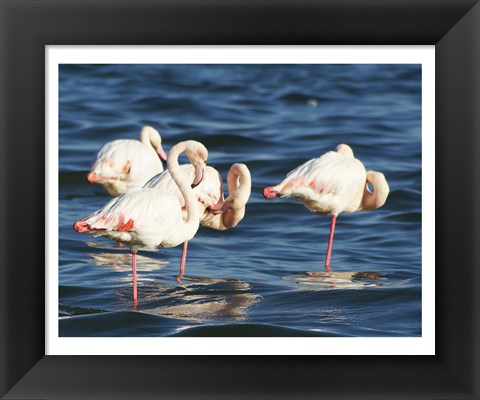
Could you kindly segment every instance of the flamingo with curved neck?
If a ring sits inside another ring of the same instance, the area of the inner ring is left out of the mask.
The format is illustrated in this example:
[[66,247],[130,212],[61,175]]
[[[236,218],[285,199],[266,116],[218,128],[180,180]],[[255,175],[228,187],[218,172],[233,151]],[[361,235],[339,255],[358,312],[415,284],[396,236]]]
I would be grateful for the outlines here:
[[244,216],[247,203],[251,193],[251,175],[247,165],[240,163],[234,163],[231,167],[228,173],[227,178],[228,190],[229,194],[225,201],[207,208],[208,214],[204,216],[200,223],[203,226],[218,230],[225,230],[237,226]]
[[[177,144],[171,150],[167,160],[167,167],[185,202],[187,218],[183,219],[182,205],[177,196],[160,188],[153,188],[145,187],[130,191],[119,197],[112,200],[99,210],[82,220],[74,223],[73,228],[78,232],[91,234],[95,236],[103,236],[121,243],[130,248],[132,256],[133,300],[137,300],[136,254],[139,248],[173,247],[193,238],[198,229],[200,215],[192,187],[199,184],[204,175],[205,165],[208,155],[208,151],[201,143],[194,141],[185,141]],[[186,154],[193,166],[195,171],[193,182],[187,180],[180,167],[178,161],[179,156],[182,152]]]
[[118,196],[124,193],[132,187],[140,187],[144,184],[153,176],[163,171],[162,160],[167,161],[167,156],[162,146],[162,141],[160,135],[157,130],[149,126],[144,126],[140,133],[140,140],[126,139],[121,139],[115,140],[104,145],[99,152],[90,172],[87,176],[87,180],[91,183],[99,183],[111,196]]
[[[200,225],[217,230],[225,230],[236,226],[243,218],[245,214],[245,206],[249,198],[251,190],[251,176],[246,164],[235,163],[230,169],[227,178],[229,193],[228,199],[224,200],[223,187],[222,179],[217,170],[209,166],[206,167],[204,179],[194,190],[200,215]],[[144,185],[145,187],[160,188],[175,194],[184,206],[184,200],[178,188],[174,183],[170,174],[167,170],[162,173],[157,175]],[[182,284],[181,279],[183,277],[187,251],[189,242],[185,240],[182,252],[182,260],[179,277],[177,275],[177,282]],[[182,172],[190,178],[193,178],[194,172],[192,165],[181,165]]]
[[[263,196],[268,199],[276,197],[286,198],[290,197],[298,199],[307,208],[311,211],[321,215],[332,215],[325,265],[326,271],[331,271],[330,261],[337,215],[342,212],[349,213],[364,210],[374,210],[384,205],[389,193],[389,186],[383,174],[375,171],[366,171],[362,163],[354,157],[352,149],[347,144],[339,144],[335,151],[330,151],[318,158],[310,160],[291,171],[283,181],[275,186],[263,188]],[[373,188],[373,193],[369,188],[370,184]]]

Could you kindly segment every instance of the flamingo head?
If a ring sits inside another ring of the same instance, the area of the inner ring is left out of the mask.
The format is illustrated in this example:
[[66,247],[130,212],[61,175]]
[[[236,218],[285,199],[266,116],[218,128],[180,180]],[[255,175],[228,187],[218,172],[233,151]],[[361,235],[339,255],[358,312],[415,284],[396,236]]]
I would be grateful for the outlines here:
[[195,171],[194,179],[191,185],[192,189],[199,185],[203,179],[206,173],[206,164],[208,157],[208,151],[204,145],[196,141],[190,140],[185,142],[185,154],[191,163],[194,167]]
[[150,126],[144,126],[140,133],[140,138],[141,142],[145,144],[150,143],[153,147],[161,159],[166,162],[167,158],[167,154],[163,149],[161,136],[157,130]]
[[353,158],[354,156],[353,149],[352,151],[351,147],[345,144],[339,144],[336,148],[337,153],[341,154],[347,157]]
[[275,187],[267,187],[263,189],[263,196],[267,199],[277,197],[279,196],[279,194],[276,190]]

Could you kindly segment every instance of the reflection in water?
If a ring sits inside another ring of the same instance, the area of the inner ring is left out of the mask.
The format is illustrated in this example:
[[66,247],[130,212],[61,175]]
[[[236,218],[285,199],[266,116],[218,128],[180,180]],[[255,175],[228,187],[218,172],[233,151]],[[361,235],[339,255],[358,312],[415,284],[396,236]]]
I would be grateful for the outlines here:
[[[102,267],[106,267],[110,272],[121,273],[121,275],[116,275],[114,279],[118,282],[122,282],[129,283],[131,288],[132,276],[132,267],[131,263],[132,257],[130,253],[87,253],[92,259],[95,265]],[[141,273],[138,276],[138,282],[140,285],[145,282],[152,281],[156,278],[149,278],[149,275],[145,272],[157,272],[167,265],[168,262],[153,259],[137,254],[137,265],[139,265]],[[138,299],[132,299],[131,310],[136,311],[138,304]],[[130,298],[132,298],[131,293],[130,294]],[[117,294],[121,294],[118,291]]]
[[[158,272],[169,263],[137,254],[137,260],[139,271],[138,301],[132,303],[130,284],[122,288],[115,293],[122,299],[122,308],[126,305],[132,310],[172,318],[198,322],[209,321],[238,322],[247,319],[249,307],[260,300],[260,296],[253,293],[250,285],[243,281],[232,279],[197,278],[182,276],[182,284],[171,286],[159,281]],[[87,253],[91,258],[94,264],[101,267],[106,267],[108,272],[122,273],[111,278],[118,282],[131,283],[131,254],[123,252],[101,253]],[[149,274],[145,272],[154,272]]]
[[362,289],[374,287],[382,287],[385,283],[379,280],[383,281],[387,279],[385,275],[382,275],[376,272],[348,272],[344,271],[340,272],[330,272],[306,271],[295,273],[300,276],[290,277],[283,277],[284,280],[293,281],[298,284],[300,289],[319,290],[357,289]]
[[[98,241],[100,242],[94,242],[86,241],[84,242],[87,246],[95,248],[97,248],[105,250],[128,250],[128,248],[121,243],[117,243],[114,245],[108,245],[106,244],[106,240],[102,241],[104,242]],[[144,252],[157,252],[158,250],[157,248],[153,248],[143,247],[138,250]],[[113,243],[112,241],[108,241],[109,243]]]
[[[91,257],[96,266],[111,267],[110,269],[118,272],[131,271],[132,266],[131,255],[130,253],[87,253],[87,255]],[[154,259],[137,254],[137,265],[140,271],[157,271],[168,265],[168,262]]]
[[[180,285],[173,287],[154,282],[139,288],[139,303],[132,308],[139,311],[160,316],[196,322],[214,321],[219,322],[239,322],[247,320],[249,308],[260,300],[260,296],[252,292],[251,286],[246,282],[230,279],[198,278],[184,277],[182,279],[186,286]],[[127,300],[128,292],[123,294]]]

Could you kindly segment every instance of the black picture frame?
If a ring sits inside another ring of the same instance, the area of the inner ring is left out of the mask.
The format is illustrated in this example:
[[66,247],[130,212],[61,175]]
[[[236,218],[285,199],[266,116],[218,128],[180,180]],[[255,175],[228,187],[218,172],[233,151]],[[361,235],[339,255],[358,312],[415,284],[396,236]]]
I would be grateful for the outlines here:
[[[134,1],[17,1],[1,0],[1,47],[0,184],[1,340],[0,344],[1,378],[0,394],[3,399],[41,398],[46,399],[149,398],[216,399],[371,398],[480,399],[479,305],[479,247],[480,53],[480,6],[478,0],[344,1]],[[436,356],[255,356],[45,356],[45,68],[45,45],[94,45],[367,45],[436,45],[436,203],[436,264],[423,267],[436,269]]]

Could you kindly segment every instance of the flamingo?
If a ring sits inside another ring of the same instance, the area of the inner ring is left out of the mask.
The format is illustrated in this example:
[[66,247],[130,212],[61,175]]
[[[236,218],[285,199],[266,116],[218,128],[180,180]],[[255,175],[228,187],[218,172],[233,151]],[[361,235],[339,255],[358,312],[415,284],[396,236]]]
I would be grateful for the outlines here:
[[87,180],[91,183],[97,183],[103,186],[106,191],[111,195],[116,197],[123,194],[133,187],[140,187],[146,183],[151,177],[163,171],[162,160],[166,162],[167,156],[161,145],[161,138],[157,130],[149,126],[145,126],[140,133],[140,140],[126,139],[115,140],[104,145],[99,152],[90,172],[87,176]]
[[[389,187],[383,174],[375,171],[366,171],[361,161],[355,158],[352,150],[347,144],[341,144],[336,147],[336,151],[330,151],[318,158],[310,160],[291,171],[282,182],[274,186],[263,188],[263,196],[268,199],[276,197],[290,197],[298,199],[308,210],[321,215],[332,215],[325,265],[327,272],[331,271],[330,261],[336,220],[339,213],[344,212],[349,213],[364,210],[373,210],[383,206],[389,193]],[[369,188],[373,186],[373,193]]]
[[[194,192],[197,200],[197,205],[202,219],[207,212],[207,208],[218,203],[223,203],[223,189],[222,178],[217,170],[210,166],[206,166],[204,175],[201,183],[194,188]],[[185,212],[185,200],[171,176],[170,172],[167,170],[154,176],[143,186],[146,188],[155,188],[164,190],[176,195],[182,206]],[[194,166],[190,164],[180,165],[181,172],[186,176],[189,181],[194,178],[195,174]],[[186,214],[183,215],[186,219]]]
[[[196,197],[200,215],[200,225],[208,227],[216,230],[225,230],[236,226],[243,218],[245,214],[245,207],[250,195],[251,189],[251,176],[246,164],[235,163],[231,167],[228,173],[227,178],[229,195],[225,201],[224,199],[222,178],[217,170],[207,165],[204,178],[200,184],[193,189]],[[184,210],[185,202],[180,192],[174,183],[168,170],[155,176],[143,187],[160,188],[176,195],[182,204]],[[183,268],[180,269],[180,273],[177,277],[177,282],[181,283],[181,278],[184,274],[184,270],[188,245],[188,241],[185,241],[183,246],[182,255],[182,262]],[[194,169],[192,165],[181,165],[182,172],[190,179],[194,176]]]
[[229,195],[223,203],[218,203],[207,208],[205,213],[199,224],[217,230],[225,230],[237,226],[240,221],[244,218],[246,205],[250,196],[251,190],[251,175],[247,165],[240,163],[234,163],[231,167],[228,173],[227,178],[228,189]]
[[[76,221],[73,226],[74,230],[81,233],[88,233],[94,236],[103,236],[121,243],[130,248],[132,257],[133,300],[137,302],[136,254],[139,248],[173,247],[193,238],[199,227],[200,216],[196,198],[187,178],[182,173],[178,161],[179,155],[184,151],[194,167],[195,171],[192,187],[198,185],[204,175],[205,165],[208,155],[208,151],[201,143],[190,140],[176,144],[171,150],[167,160],[167,166],[173,180],[178,187],[184,199],[186,208],[186,220],[183,216],[182,206],[177,196],[160,188],[152,188],[146,187],[133,189],[121,196],[113,199],[101,209],[80,221]],[[181,264],[181,270],[185,267]]]

